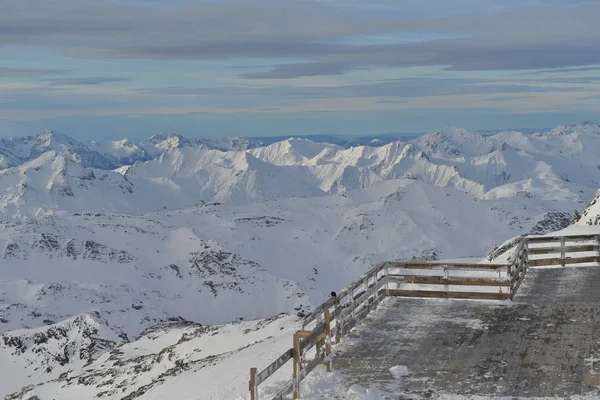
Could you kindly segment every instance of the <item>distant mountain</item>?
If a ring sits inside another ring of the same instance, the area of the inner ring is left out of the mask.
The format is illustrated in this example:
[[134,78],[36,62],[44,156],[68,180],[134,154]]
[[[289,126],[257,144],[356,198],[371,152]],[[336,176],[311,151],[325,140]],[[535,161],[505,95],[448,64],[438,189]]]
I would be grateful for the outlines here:
[[111,161],[98,152],[91,149],[85,144],[65,135],[52,131],[47,131],[40,135],[22,138],[0,139],[0,169],[17,166],[34,159],[49,151],[53,151],[74,161],[80,164],[84,167],[103,169],[111,169],[115,168],[119,165]]
[[[461,129],[448,127],[407,142],[395,141],[382,146],[355,146],[347,149],[341,146],[294,138],[245,151],[225,151],[211,148],[176,135],[154,135],[143,145],[126,141],[94,143],[95,151],[67,137],[50,132],[33,139],[11,142],[14,156],[22,158],[26,148],[37,158],[0,171],[0,216],[29,216],[90,211],[140,214],[155,211],[180,209],[205,203],[247,204],[287,197],[308,197],[343,193],[349,190],[365,188],[382,181],[407,177],[441,187],[455,188],[481,198],[494,199],[525,195],[545,200],[558,200],[576,203],[588,201],[600,185],[600,171],[597,156],[600,152],[600,126],[592,122],[573,126],[561,126],[547,132],[530,135],[514,132],[502,132],[488,137]],[[112,171],[105,168],[125,161],[131,164]],[[90,168],[85,165],[99,165],[104,168]]]
[[137,162],[149,161],[152,157],[141,144],[131,142],[127,139],[116,141],[111,141],[97,142],[93,141],[88,143],[88,147],[92,150],[100,154],[108,160],[115,166],[131,165]]
[[55,151],[48,151],[37,158],[18,166],[0,171],[0,217],[7,217],[40,216],[66,212],[70,213],[94,210],[134,211],[137,207],[132,184],[121,175],[111,171],[84,167],[67,156],[59,154]]
[[[35,158],[47,151],[53,150],[60,154],[67,156],[86,167],[105,169],[112,169],[122,166],[150,160],[159,156],[166,150],[188,146],[203,146],[224,151],[242,151],[266,146],[290,139],[290,136],[266,137],[252,137],[248,138],[234,137],[211,139],[198,138],[190,139],[177,134],[158,133],[141,142],[133,142],[127,139],[112,141],[98,141],[82,142],[54,131],[47,131],[39,135],[21,138],[0,139],[0,170],[20,165]],[[300,139],[307,139],[313,142],[334,144],[346,148],[360,145],[381,146],[397,140],[396,136],[353,138],[331,135],[300,135],[293,138]]]

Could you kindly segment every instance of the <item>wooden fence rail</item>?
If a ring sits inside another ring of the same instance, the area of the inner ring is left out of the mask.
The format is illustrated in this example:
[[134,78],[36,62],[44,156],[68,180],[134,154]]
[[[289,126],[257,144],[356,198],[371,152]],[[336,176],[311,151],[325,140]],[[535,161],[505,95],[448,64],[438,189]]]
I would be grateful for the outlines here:
[[543,236],[525,237],[525,244],[527,248],[528,259],[527,263],[529,267],[573,266],[580,264],[596,264],[600,263],[600,235],[571,235],[569,236]]
[[[291,360],[293,371],[292,378],[271,400],[283,400],[292,392],[294,400],[300,397],[300,382],[321,363],[331,370],[331,342],[337,343],[388,296],[459,298],[491,300],[503,300],[512,299],[521,285],[529,267],[560,265],[564,266],[582,263],[600,263],[600,235],[574,235],[569,236],[523,236],[509,257],[507,263],[463,263],[399,261],[382,262],[372,268],[337,294],[316,308],[302,320],[302,329],[293,336],[293,345],[262,371],[252,368],[250,372],[250,400],[258,400],[258,387]],[[416,285],[418,289],[406,289],[411,285]],[[314,350],[314,359],[307,355]],[[581,254],[595,251],[595,255]],[[489,291],[498,286],[498,291]],[[477,290],[460,289],[469,287]]]

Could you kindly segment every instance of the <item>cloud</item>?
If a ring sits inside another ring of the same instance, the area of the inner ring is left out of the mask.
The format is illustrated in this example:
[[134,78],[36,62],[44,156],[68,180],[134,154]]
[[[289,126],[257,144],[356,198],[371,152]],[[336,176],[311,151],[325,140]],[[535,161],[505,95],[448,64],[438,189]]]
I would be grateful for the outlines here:
[[59,69],[42,69],[22,68],[0,67],[0,78],[34,78],[46,76],[59,75],[66,74],[70,71]]
[[321,63],[307,63],[287,64],[279,65],[269,71],[261,72],[248,73],[240,75],[241,78],[252,79],[281,79],[303,77],[309,77],[327,75],[338,75],[342,74],[353,67],[347,63],[331,63],[323,62]]
[[45,79],[45,81],[53,85],[68,86],[72,85],[75,86],[88,86],[86,85],[92,86],[101,85],[106,83],[110,83],[130,81],[132,78],[118,77],[85,77],[83,78],[61,78]]
[[[358,13],[357,8],[333,6],[330,2],[301,1],[285,2],[271,0],[211,2],[196,2],[170,7],[148,7],[90,0],[0,0],[0,44],[35,46],[49,48],[80,57],[190,60],[273,59],[273,67],[261,72],[245,73],[242,77],[254,79],[281,79],[298,77],[341,74],[359,68],[392,67],[441,66],[450,71],[544,69],[582,66],[600,63],[600,38],[596,24],[600,17],[600,4],[559,1],[551,5],[519,8],[497,7],[491,0],[471,14],[454,13],[425,18],[408,19],[397,13]],[[398,44],[353,44],[352,38],[383,34],[399,36]],[[427,34],[431,33],[448,39],[429,40],[423,39],[416,43],[403,41],[403,35]],[[424,6],[413,0],[410,8],[431,16],[434,0],[428,0]],[[474,0],[461,0],[459,9],[468,11]],[[378,0],[381,6],[393,4],[386,0]],[[515,6],[518,2],[507,3]]]
[[502,102],[518,100],[529,99],[535,98],[535,96],[525,95],[523,96],[497,96],[486,98],[482,98],[483,101],[490,102]]
[[529,75],[552,74],[570,74],[579,72],[583,72],[600,71],[600,66],[590,66],[571,68],[564,68],[545,70],[538,71],[526,72],[521,73],[521,75]]
[[302,87],[281,85],[264,86],[228,87],[191,87],[177,86],[161,88],[135,89],[141,95],[196,97],[216,100],[220,98],[257,98],[281,100],[286,99],[350,98],[355,97],[386,97],[390,103],[405,99],[416,97],[485,94],[490,95],[502,93],[507,94],[581,91],[581,87],[576,85],[554,85],[550,83],[542,85],[538,82],[498,81],[493,84],[488,81],[480,79],[452,78],[430,78],[422,77],[380,81],[368,83],[331,86],[306,86]]

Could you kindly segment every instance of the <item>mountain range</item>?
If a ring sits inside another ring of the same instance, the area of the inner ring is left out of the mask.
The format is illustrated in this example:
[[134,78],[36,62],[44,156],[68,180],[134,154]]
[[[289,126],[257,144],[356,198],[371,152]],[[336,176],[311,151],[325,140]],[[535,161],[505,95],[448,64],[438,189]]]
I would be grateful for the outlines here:
[[218,144],[159,134],[142,143],[122,141],[83,143],[51,131],[36,137],[0,140],[0,305],[0,395],[10,399],[153,399],[174,396],[186,399],[241,399],[246,397],[248,367],[263,367],[291,345],[287,341],[300,316],[380,261],[422,258],[484,257],[507,240],[525,233],[541,234],[565,228],[574,222],[574,209],[583,210],[579,225],[600,223],[597,190],[600,186],[600,125],[588,122],[532,134],[509,131],[486,136],[450,127],[411,140],[352,146],[294,138],[257,146],[225,139]]

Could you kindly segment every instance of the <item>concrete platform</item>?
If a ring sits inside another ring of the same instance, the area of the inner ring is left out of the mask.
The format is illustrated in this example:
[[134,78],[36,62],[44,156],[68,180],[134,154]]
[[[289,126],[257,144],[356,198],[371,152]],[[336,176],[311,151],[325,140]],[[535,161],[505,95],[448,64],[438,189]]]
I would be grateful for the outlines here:
[[[389,394],[390,399],[436,398],[441,394],[476,395],[492,397],[549,397],[568,398],[573,395],[595,393],[596,389],[588,384],[600,384],[600,364],[600,268],[565,268],[537,270],[530,269],[519,293],[513,301],[484,301],[435,299],[389,298],[375,311],[336,348],[334,369],[341,372],[347,386],[357,384]],[[411,375],[396,380],[389,371],[392,366],[407,366]]]

